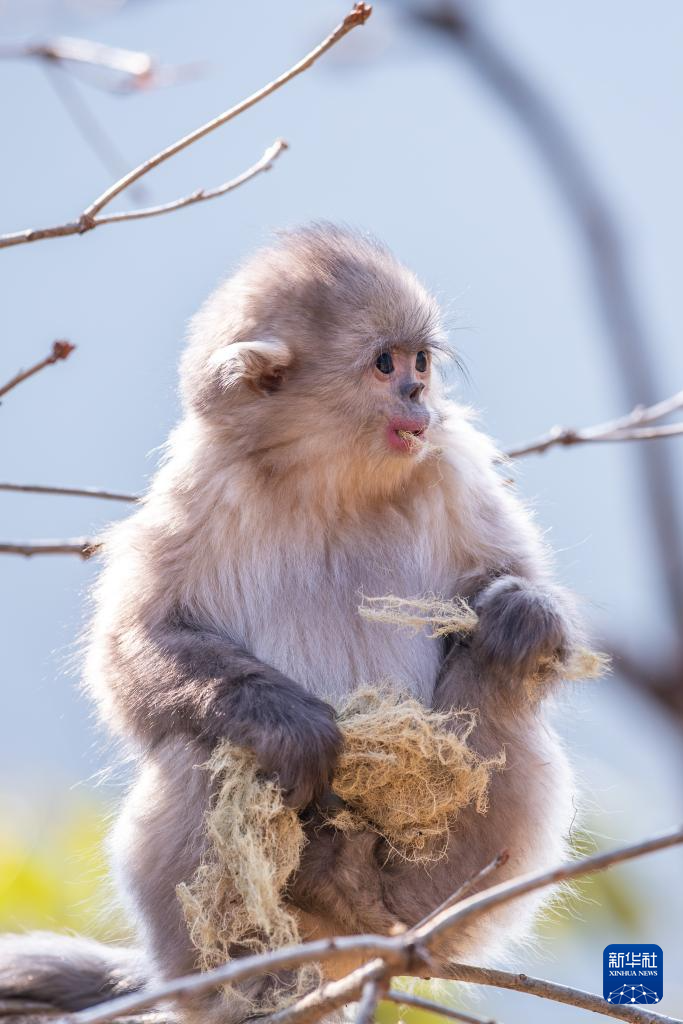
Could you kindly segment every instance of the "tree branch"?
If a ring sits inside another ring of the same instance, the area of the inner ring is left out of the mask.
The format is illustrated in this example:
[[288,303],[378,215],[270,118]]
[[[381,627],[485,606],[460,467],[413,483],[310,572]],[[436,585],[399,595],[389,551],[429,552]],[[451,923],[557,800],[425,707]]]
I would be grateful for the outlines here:
[[[266,1024],[306,1024],[310,1021],[318,1021],[322,1017],[354,1001],[362,994],[357,1024],[367,1024],[372,1017],[367,1017],[368,1005],[373,1012],[377,1001],[376,995],[379,991],[379,981],[389,970],[383,959],[375,959],[340,979],[329,983],[303,997],[291,1006],[260,1018]],[[366,1019],[361,1019],[360,1014],[361,1009]],[[366,1002],[364,997],[370,993]]]
[[583,1009],[605,1016],[637,1024],[682,1024],[679,1019],[664,1015],[628,1004],[611,1004],[600,996],[578,989],[526,975],[463,964],[453,964],[451,972],[442,980],[451,980],[512,990]]
[[[263,100],[314,64],[318,59],[356,27],[365,23],[373,9],[364,2],[358,2],[335,30],[322,42],[296,64],[277,78],[239,103],[154,155],[123,176],[87,206],[77,221],[41,229],[30,229],[0,236],[0,248],[51,238],[85,233],[102,224],[134,219],[171,211],[194,202],[224,194],[237,184],[229,183],[207,193],[202,190],[185,199],[148,209],[99,217],[100,212],[117,196],[155,168]],[[246,171],[241,178],[246,180],[254,174]],[[284,148],[280,142],[280,151]]]
[[93,556],[100,548],[99,544],[85,538],[77,538],[70,540],[61,541],[42,540],[33,542],[15,543],[0,543],[0,553],[19,555],[26,557],[38,555],[72,554],[77,555],[86,560]]
[[76,346],[65,340],[58,340],[53,343],[51,351],[49,355],[35,364],[25,371],[21,371],[11,379],[4,386],[0,386],[0,398],[18,385],[46,367],[55,363],[61,360],[67,359],[74,350]]
[[[638,304],[616,217],[606,194],[601,188],[576,139],[545,93],[486,28],[473,5],[457,0],[441,0],[431,9],[415,5],[412,9],[412,18],[451,42],[476,74],[527,135],[572,216],[587,255],[590,277],[628,405],[635,405],[640,399],[651,405],[659,389],[649,355],[654,349]],[[640,466],[645,482],[653,542],[658,553],[659,568],[678,629],[683,621],[683,536],[674,465],[666,445],[640,452]]]
[[254,164],[235,178],[211,189],[200,188],[188,196],[171,201],[167,203],[140,209],[115,213],[96,218],[96,225],[141,219],[167,213],[203,201],[222,196],[244,184],[259,174],[271,169],[275,161],[288,147],[287,141],[279,138],[269,147],[265,151],[262,157]]
[[129,503],[136,503],[141,500],[139,496],[126,493],[113,492],[96,488],[86,488],[54,486],[30,484],[18,484],[6,482],[0,482],[0,491],[10,492],[33,493],[49,495],[59,495],[89,497]]
[[588,874],[596,873],[614,865],[652,852],[683,843],[683,828],[679,828],[650,839],[561,865],[548,871],[524,875],[489,888],[478,894],[465,898],[454,907],[446,909],[432,921],[411,931],[411,937],[428,945],[433,939],[458,927],[497,906],[539,889]]
[[73,37],[58,37],[47,42],[34,44],[7,44],[0,47],[0,59],[38,59],[49,65],[80,65],[118,73],[124,76],[113,88],[109,87],[108,91],[128,91],[173,84],[196,74],[200,68],[199,64],[169,65],[160,64],[150,53],[111,46],[86,39]]
[[[117,998],[71,1015],[67,1024],[102,1024],[172,999],[181,999],[260,975],[311,962],[323,962],[353,955],[372,958],[364,966],[269,1018],[269,1024],[287,1024],[317,1019],[332,1006],[359,996],[367,982],[404,974],[433,977],[430,947],[441,935],[494,908],[539,888],[602,870],[615,864],[678,844],[683,843],[683,828],[659,836],[560,866],[552,870],[515,878],[464,900],[439,914],[434,920],[398,936],[359,935],[319,940],[235,960],[211,971],[182,977],[134,994]],[[458,963],[448,980],[460,980],[511,988],[593,1010],[604,1015],[642,1024],[678,1024],[682,1022],[630,1006],[611,1004],[591,994],[540,980]]]
[[637,405],[630,414],[587,428],[577,429],[557,426],[541,437],[522,445],[511,448],[504,452],[508,458],[518,458],[534,453],[543,453],[554,446],[568,446],[585,443],[597,443],[637,440],[648,440],[678,435],[683,433],[683,422],[652,427],[651,424],[683,408],[683,390],[668,398],[648,407]]

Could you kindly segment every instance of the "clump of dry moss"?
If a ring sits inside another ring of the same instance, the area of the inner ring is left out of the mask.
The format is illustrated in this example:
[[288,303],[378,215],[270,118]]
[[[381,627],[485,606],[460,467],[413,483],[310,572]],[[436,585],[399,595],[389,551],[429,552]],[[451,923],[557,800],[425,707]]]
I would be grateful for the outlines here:
[[[177,891],[189,928],[190,936],[198,954],[197,963],[200,970],[208,970],[228,961],[238,947],[242,952],[257,953],[300,941],[297,920],[282,902],[282,894],[288,879],[298,865],[305,840],[297,812],[284,806],[278,785],[259,776],[255,760],[249,752],[226,742],[218,746],[206,766],[214,783],[215,795],[205,822],[206,852],[192,880],[179,886]],[[271,1007],[259,1001],[258,1010],[264,1012],[317,986],[321,975],[315,965],[306,965],[275,995]],[[226,985],[226,991],[233,999],[246,998]]]
[[[489,776],[505,759],[483,760],[466,744],[477,718],[472,712],[437,713],[423,707],[417,700],[398,696],[386,689],[357,691],[339,712],[339,723],[345,740],[332,787],[347,806],[329,822],[342,831],[372,830],[385,838],[394,853],[413,860],[433,860],[443,854],[450,828],[463,808],[473,803],[479,813],[486,813]],[[227,961],[236,950],[259,952],[300,941],[297,919],[282,899],[288,880],[298,866],[305,839],[297,812],[285,807],[277,784],[260,778],[252,755],[226,742],[218,746],[207,765],[215,786],[215,796],[206,819],[206,852],[193,879],[177,888],[198,958],[198,966],[205,970]],[[281,1005],[318,984],[319,971],[307,965],[284,984],[273,986],[268,1007],[259,1000],[259,1012]]]
[[366,689],[354,693],[339,713],[339,725],[345,737],[332,788],[345,802],[346,808],[332,818],[331,823],[344,832],[371,828],[383,837],[394,851],[411,860],[431,860],[439,856],[437,840],[444,840],[440,851],[444,853],[448,833],[461,810],[472,803],[482,815],[487,809],[487,797],[491,771],[504,763],[504,756],[485,761],[466,743],[476,724],[476,713],[469,711],[438,712],[427,709],[415,699],[393,694],[387,689],[377,690]]

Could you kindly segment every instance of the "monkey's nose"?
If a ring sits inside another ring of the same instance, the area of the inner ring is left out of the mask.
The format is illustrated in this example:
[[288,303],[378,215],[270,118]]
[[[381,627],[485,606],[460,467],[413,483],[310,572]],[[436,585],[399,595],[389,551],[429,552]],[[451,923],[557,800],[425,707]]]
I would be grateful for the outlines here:
[[424,383],[413,381],[408,381],[400,385],[400,391],[401,397],[406,398],[412,401],[418,401],[425,387]]

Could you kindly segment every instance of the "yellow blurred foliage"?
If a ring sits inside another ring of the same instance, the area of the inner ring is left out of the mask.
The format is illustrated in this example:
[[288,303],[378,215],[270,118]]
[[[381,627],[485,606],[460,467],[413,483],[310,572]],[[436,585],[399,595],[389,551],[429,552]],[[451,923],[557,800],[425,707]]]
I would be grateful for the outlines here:
[[0,931],[20,931],[31,929],[73,931],[109,940],[122,937],[125,933],[123,918],[110,899],[104,845],[108,819],[107,806],[88,797],[73,798],[73,793],[67,802],[49,808],[1,806],[2,830],[0,834]]

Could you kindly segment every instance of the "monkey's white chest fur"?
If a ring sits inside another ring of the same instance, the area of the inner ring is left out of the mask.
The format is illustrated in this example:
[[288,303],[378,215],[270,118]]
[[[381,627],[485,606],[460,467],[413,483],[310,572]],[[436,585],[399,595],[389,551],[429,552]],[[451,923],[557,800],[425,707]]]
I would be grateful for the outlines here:
[[290,519],[285,528],[271,519],[259,524],[240,523],[219,570],[219,579],[202,588],[202,610],[220,629],[229,626],[231,637],[262,661],[272,665],[313,693],[334,703],[357,687],[384,682],[429,702],[443,654],[440,641],[393,626],[366,622],[357,611],[363,597],[393,594],[404,597],[451,593],[456,579],[436,534],[423,526],[418,530],[395,513],[379,517],[369,528],[335,526],[335,536],[304,515],[294,529]]

